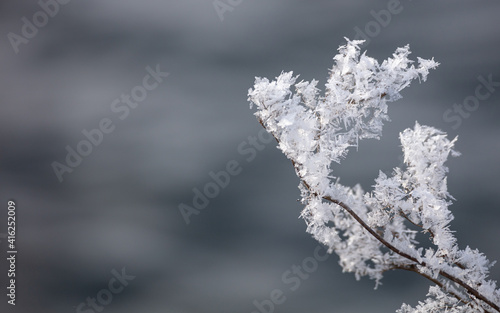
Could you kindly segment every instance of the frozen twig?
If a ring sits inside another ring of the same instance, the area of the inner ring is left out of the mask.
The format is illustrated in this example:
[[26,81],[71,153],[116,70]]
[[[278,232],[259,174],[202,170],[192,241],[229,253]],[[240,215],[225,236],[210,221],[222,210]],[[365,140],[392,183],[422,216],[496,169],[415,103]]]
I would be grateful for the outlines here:
[[[395,168],[391,177],[380,172],[372,192],[365,193],[359,185],[351,188],[340,184],[331,171],[331,161],[339,163],[346,155],[350,147],[356,147],[361,139],[380,138],[384,121],[388,120],[386,103],[401,98],[399,92],[410,84],[413,79],[425,81],[429,70],[438,66],[438,62],[418,58],[418,66],[408,59],[409,47],[398,48],[392,57],[380,64],[360,51],[359,46],[363,41],[347,41],[347,45],[340,47],[326,85],[325,95],[320,97],[316,81],[296,83],[297,77],[291,72],[283,73],[273,81],[263,78],[256,78],[254,88],[249,90],[249,101],[258,108],[256,114],[259,121],[274,137],[283,153],[290,159],[301,182],[299,186],[305,207],[301,215],[307,223],[307,231],[339,256],[344,271],[353,272],[357,279],[366,275],[378,283],[386,270],[401,269],[416,272],[436,284],[429,289],[429,297],[414,308],[404,304],[398,312],[404,313],[435,312],[500,312],[500,293],[495,281],[488,280],[489,268],[492,264],[477,250],[459,248],[448,225],[454,217],[448,209],[452,198],[447,191],[446,176],[448,169],[444,164],[449,155],[460,155],[452,149],[456,140],[447,140],[446,134],[434,128],[416,123],[414,128],[406,130],[400,134],[406,168]],[[428,248],[418,247],[416,232],[427,233],[434,245]],[[295,85],[295,95],[290,89]]]

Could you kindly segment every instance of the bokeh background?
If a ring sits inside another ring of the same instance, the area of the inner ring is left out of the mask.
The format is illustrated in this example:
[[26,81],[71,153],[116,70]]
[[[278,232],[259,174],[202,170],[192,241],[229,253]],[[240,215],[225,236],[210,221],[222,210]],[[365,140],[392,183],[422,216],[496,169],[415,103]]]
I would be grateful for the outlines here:
[[[0,3],[0,97],[1,101],[0,128],[0,233],[5,233],[7,201],[12,198],[17,204],[17,306],[7,305],[7,297],[1,292],[0,312],[69,313],[108,285],[113,269],[125,271],[136,278],[102,310],[109,312],[257,312],[253,302],[269,299],[271,290],[282,289],[287,301],[275,307],[273,312],[394,312],[404,302],[414,305],[425,298],[429,283],[413,273],[388,272],[377,291],[367,278],[356,282],[352,274],[342,274],[336,255],[325,261],[293,292],[282,280],[282,274],[312,255],[317,244],[305,231],[305,223],[298,218],[300,211],[298,181],[288,160],[270,143],[250,161],[237,148],[262,130],[247,104],[247,93],[256,76],[274,78],[283,70],[292,70],[306,80],[318,79],[323,86],[339,45],[376,20],[370,11],[386,10],[391,1],[313,1],[285,0],[219,1],[232,7],[218,15],[212,0],[159,1],[153,0],[68,1],[28,43],[19,44],[17,54],[9,40],[8,33],[20,34],[24,16],[29,20],[42,8],[36,1],[8,1]],[[400,1],[400,14],[393,14],[388,25],[371,29],[371,40],[366,47],[369,55],[381,61],[392,54],[397,47],[410,43],[413,57],[435,58],[441,64],[423,85],[416,82],[402,93],[404,98],[390,105],[391,122],[385,126],[383,140],[361,142],[358,151],[352,151],[336,173],[346,185],[360,184],[369,191],[379,169],[388,173],[402,162],[398,133],[416,122],[433,126],[459,137],[457,148],[463,155],[450,161],[449,190],[457,200],[451,208],[456,218],[452,225],[461,246],[477,247],[492,260],[500,260],[500,198],[499,194],[500,158],[500,87],[459,125],[443,119],[444,112],[474,93],[480,75],[500,82],[500,3],[496,1]],[[67,145],[74,148],[83,138],[82,131],[96,128],[102,118],[110,118],[116,127],[72,173],[65,173],[60,184],[50,164],[64,161]],[[201,189],[212,180],[208,173],[222,171],[230,160],[237,160],[242,170],[187,226],[177,206],[182,203],[192,205],[193,188]],[[171,74],[122,120],[110,109],[112,101],[141,84],[148,65]],[[0,278],[2,289],[7,285],[7,263],[2,256]],[[500,280],[499,266],[492,268],[491,278]],[[5,238],[0,238],[1,256],[7,250]]]

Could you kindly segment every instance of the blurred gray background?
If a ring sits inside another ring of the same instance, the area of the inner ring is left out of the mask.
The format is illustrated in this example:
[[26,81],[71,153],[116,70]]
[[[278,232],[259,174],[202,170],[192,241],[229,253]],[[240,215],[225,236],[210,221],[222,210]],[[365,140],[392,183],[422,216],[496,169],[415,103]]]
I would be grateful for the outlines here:
[[[388,9],[395,1],[219,1],[219,14],[211,0],[71,1],[61,5],[32,38],[12,42],[12,33],[22,36],[23,17],[32,22],[34,16],[45,22],[38,1],[3,1],[0,5],[0,92],[1,102],[0,127],[1,233],[5,233],[7,201],[12,198],[17,203],[17,306],[10,306],[2,290],[0,312],[72,313],[89,298],[106,289],[114,271],[125,267],[127,274],[136,277],[103,308],[102,312],[244,312],[258,311],[253,302],[269,299],[272,290],[281,289],[287,301],[274,307],[275,312],[394,312],[404,302],[414,305],[425,298],[429,283],[413,273],[388,272],[377,291],[367,278],[357,282],[352,274],[343,274],[333,255],[294,290],[281,279],[283,274],[312,255],[317,244],[305,231],[305,224],[300,218],[298,182],[290,163],[270,142],[248,162],[249,154],[238,153],[238,148],[262,130],[245,100],[256,76],[274,78],[283,70],[292,70],[306,80],[318,79],[323,86],[338,46],[345,43],[344,37],[355,38],[357,28],[371,35],[367,53],[381,61],[391,55],[397,47],[410,43],[413,57],[433,58],[442,64],[423,85],[416,82],[402,93],[404,98],[390,105],[391,122],[386,125],[382,141],[362,141],[358,151],[352,151],[336,172],[344,184],[360,183],[369,191],[379,169],[388,173],[402,162],[398,133],[416,122],[432,125],[460,138],[456,146],[463,155],[450,161],[449,190],[458,201],[450,208],[456,214],[452,226],[462,248],[468,245],[485,253],[492,260],[500,260],[499,235],[500,86],[457,124],[457,112],[444,117],[445,112],[474,94],[481,75],[500,82],[500,3],[496,1],[400,1],[390,19],[378,23],[373,13]],[[238,161],[242,170],[187,226],[177,206],[182,203],[192,206],[194,191],[213,181],[208,172],[222,171],[230,160]],[[109,118],[115,127],[81,164],[59,182],[50,164],[66,162],[66,145],[75,148],[84,137],[81,131],[95,129],[103,118]],[[170,73],[125,119],[111,109],[113,101],[142,83],[148,66]],[[0,282],[3,289],[7,284],[6,238],[1,238]],[[499,266],[492,268],[491,278],[500,280]]]

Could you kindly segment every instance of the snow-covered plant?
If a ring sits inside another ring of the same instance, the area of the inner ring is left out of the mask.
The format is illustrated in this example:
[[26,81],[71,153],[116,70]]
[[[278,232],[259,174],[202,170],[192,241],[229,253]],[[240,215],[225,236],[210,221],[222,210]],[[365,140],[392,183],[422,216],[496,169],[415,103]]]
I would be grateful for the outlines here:
[[[347,39],[347,44],[340,47],[326,84],[325,95],[320,95],[317,87],[318,81],[298,81],[292,72],[283,73],[273,81],[263,78],[256,78],[254,88],[249,90],[250,107],[257,106],[256,117],[263,127],[275,137],[279,148],[291,161],[300,180],[301,201],[305,206],[301,214],[307,225],[307,232],[340,256],[340,264],[345,272],[354,272],[356,280],[365,275],[375,280],[377,286],[385,271],[399,269],[418,273],[432,282],[427,299],[414,307],[404,304],[397,312],[500,312],[500,291],[494,281],[488,279],[489,269],[493,264],[481,253],[468,247],[460,249],[449,226],[453,216],[448,207],[453,199],[447,190],[446,174],[448,169],[444,164],[449,155],[455,156],[460,154],[452,149],[457,138],[450,141],[444,133],[434,128],[416,123],[413,129],[407,129],[400,134],[406,168],[395,168],[390,177],[380,171],[372,192],[365,193],[359,185],[352,187],[342,186],[332,172],[332,161],[339,163],[346,155],[350,147],[357,147],[359,139],[380,138],[384,121],[388,120],[387,103],[401,98],[399,92],[415,79],[425,81],[429,71],[439,66],[436,61],[418,58],[418,67],[409,58],[409,47],[398,48],[392,57],[381,63],[361,52],[359,45],[364,41],[351,41]],[[430,238],[432,244],[422,248],[416,238],[419,232]]]

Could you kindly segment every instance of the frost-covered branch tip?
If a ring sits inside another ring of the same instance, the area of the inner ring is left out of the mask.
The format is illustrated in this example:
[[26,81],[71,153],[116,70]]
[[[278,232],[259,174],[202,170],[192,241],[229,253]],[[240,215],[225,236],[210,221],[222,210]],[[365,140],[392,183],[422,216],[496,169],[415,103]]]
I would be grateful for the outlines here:
[[[340,47],[326,84],[324,96],[319,94],[318,81],[298,81],[292,72],[284,72],[273,81],[263,78],[256,78],[254,88],[249,90],[249,102],[257,107],[256,118],[276,138],[279,148],[291,161],[301,182],[299,186],[305,207],[301,214],[307,225],[307,231],[339,256],[344,271],[353,272],[357,279],[365,275],[379,283],[385,270],[402,269],[418,273],[436,284],[429,289],[429,298],[414,308],[405,304],[398,312],[500,312],[500,292],[495,282],[488,279],[488,270],[492,264],[477,250],[459,248],[449,226],[453,216],[448,207],[453,199],[447,190],[445,163],[449,155],[459,155],[453,148],[456,139],[449,141],[446,134],[434,128],[416,123],[413,129],[408,129],[400,134],[406,167],[395,168],[391,176],[380,173],[371,192],[365,193],[359,185],[351,188],[340,184],[331,169],[332,161],[339,163],[346,155],[349,148],[357,146],[360,140],[368,138],[380,138],[384,121],[388,120],[386,103],[401,98],[400,91],[416,79],[425,81],[430,70],[438,66],[436,61],[418,58],[417,66],[408,58],[410,51],[408,46],[396,50],[392,57],[380,63],[360,52],[361,41],[348,41]],[[420,246],[416,239],[417,232],[429,235],[433,245],[426,248]]]

